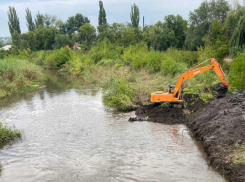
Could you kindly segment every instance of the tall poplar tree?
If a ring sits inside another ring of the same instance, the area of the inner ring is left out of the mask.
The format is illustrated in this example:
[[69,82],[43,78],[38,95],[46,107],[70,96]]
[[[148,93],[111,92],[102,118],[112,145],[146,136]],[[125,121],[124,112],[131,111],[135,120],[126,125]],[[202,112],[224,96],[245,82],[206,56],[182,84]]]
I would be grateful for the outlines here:
[[139,27],[139,20],[140,18],[139,17],[140,15],[138,6],[135,4],[134,3],[131,7],[131,11],[130,15],[131,19],[132,27],[137,28]]
[[36,27],[37,28],[40,26],[44,26],[44,15],[43,15],[38,12],[38,15],[37,13],[35,21]]
[[14,7],[9,7],[8,16],[8,21],[9,29],[12,37],[14,33],[15,32],[19,34],[21,34],[20,25],[19,19],[17,15],[16,11]]
[[99,7],[100,7],[98,20],[99,24],[100,25],[107,24],[106,14],[105,10],[103,6],[103,2],[101,1],[99,1]]
[[28,7],[26,10],[26,17],[27,23],[28,31],[35,31],[35,25],[32,18],[31,12]]

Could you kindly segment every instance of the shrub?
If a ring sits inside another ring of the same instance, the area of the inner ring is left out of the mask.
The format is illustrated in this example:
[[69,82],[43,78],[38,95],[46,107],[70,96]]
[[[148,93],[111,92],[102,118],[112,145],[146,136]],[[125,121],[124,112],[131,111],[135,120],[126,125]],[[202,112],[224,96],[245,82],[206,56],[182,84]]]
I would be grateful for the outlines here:
[[104,93],[103,98],[104,102],[107,106],[112,107],[118,110],[123,111],[129,111],[135,108],[135,104],[134,106],[133,101],[135,95],[134,90],[128,83],[125,79],[118,77],[120,78],[112,78],[110,82],[111,83],[107,91],[107,92]]
[[89,56],[87,55],[78,56],[76,55],[75,57],[68,62],[69,66],[69,72],[73,74],[82,74],[83,76],[87,73],[91,71],[92,71],[94,63],[93,62]]
[[21,136],[21,132],[18,130],[12,128],[5,125],[3,125],[0,121],[0,147],[1,147],[6,144],[7,144],[16,138],[20,138]]
[[229,77],[228,78],[231,85],[236,88],[240,90],[243,89],[245,89],[245,60],[245,51],[242,53],[238,54],[231,65]]
[[70,49],[64,48],[60,48],[62,49],[55,50],[50,53],[45,59],[43,62],[45,67],[58,69],[62,67],[63,65],[68,63],[73,57],[72,51],[68,50]]
[[104,41],[100,43],[96,46],[92,47],[90,51],[90,55],[95,64],[96,63],[100,62],[103,59],[114,59],[112,60],[120,59],[122,54],[123,54],[124,48],[115,44],[113,44],[109,41],[105,39]]
[[169,75],[174,76],[178,74],[181,74],[188,70],[186,64],[182,62],[176,62],[171,56],[167,55],[165,55],[161,63],[161,72],[165,75]]
[[40,67],[28,61],[24,60],[14,60],[10,59],[12,60],[1,60],[0,63],[0,98],[11,95],[13,93],[18,92],[21,88],[26,86],[31,85],[32,82],[38,82],[42,80],[43,79],[43,75],[41,70]]

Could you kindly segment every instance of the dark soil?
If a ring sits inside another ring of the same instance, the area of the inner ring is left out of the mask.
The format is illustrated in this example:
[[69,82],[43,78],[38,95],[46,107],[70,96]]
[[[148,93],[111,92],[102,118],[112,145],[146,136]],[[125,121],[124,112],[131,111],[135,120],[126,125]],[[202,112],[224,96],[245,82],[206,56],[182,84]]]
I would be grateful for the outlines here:
[[245,164],[234,164],[231,155],[237,150],[236,145],[245,145],[245,94],[233,93],[226,96],[219,97],[220,95],[207,104],[198,99],[198,97],[194,95],[186,95],[185,100],[189,105],[184,109],[169,108],[165,106],[157,105],[140,106],[136,111],[137,118],[130,119],[133,121],[138,119],[167,124],[186,124],[192,132],[196,140],[201,141],[207,154],[207,159],[213,167],[217,168],[220,171],[233,182],[245,182]]

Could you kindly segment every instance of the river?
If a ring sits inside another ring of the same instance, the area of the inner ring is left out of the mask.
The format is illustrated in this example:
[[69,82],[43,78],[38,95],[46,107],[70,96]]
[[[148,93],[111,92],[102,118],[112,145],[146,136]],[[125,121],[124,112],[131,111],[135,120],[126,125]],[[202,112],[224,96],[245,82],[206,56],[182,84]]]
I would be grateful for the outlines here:
[[0,109],[1,121],[17,128],[23,131],[23,139],[10,146],[6,146],[1,150],[0,161],[2,168],[0,175],[0,182],[40,182],[44,181],[67,182],[73,182],[77,181],[88,182],[115,182],[119,181],[162,182],[226,182],[224,178],[207,164],[204,154],[198,144],[191,138],[188,129],[183,125],[165,125],[156,123],[144,122],[136,122],[132,123],[127,121],[132,113],[123,114],[114,112],[104,106],[102,100],[102,89],[96,89],[92,86],[82,84],[79,80],[75,79],[61,78],[56,75],[50,75],[44,86],[36,90],[25,93],[20,93],[4,99],[0,103]]

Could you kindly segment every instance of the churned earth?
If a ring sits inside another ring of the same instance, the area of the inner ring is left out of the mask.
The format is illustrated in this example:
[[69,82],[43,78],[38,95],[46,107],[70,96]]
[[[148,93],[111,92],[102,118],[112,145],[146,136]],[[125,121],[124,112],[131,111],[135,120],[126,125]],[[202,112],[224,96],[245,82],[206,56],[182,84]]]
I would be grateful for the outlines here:
[[233,182],[245,182],[245,93],[234,92],[226,95],[224,95],[225,89],[221,84],[222,89],[218,86],[221,92],[213,99],[208,103],[206,104],[200,100],[194,95],[186,95],[185,100],[188,105],[184,108],[172,108],[165,104],[161,105],[153,104],[145,106],[143,105],[139,106],[136,112],[136,117],[128,119],[130,121],[146,121],[157,122],[167,124],[186,124],[192,132],[194,138],[202,143],[205,151],[207,154],[207,159],[212,166],[216,168]]

